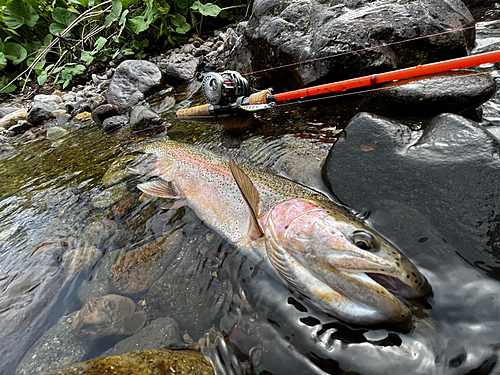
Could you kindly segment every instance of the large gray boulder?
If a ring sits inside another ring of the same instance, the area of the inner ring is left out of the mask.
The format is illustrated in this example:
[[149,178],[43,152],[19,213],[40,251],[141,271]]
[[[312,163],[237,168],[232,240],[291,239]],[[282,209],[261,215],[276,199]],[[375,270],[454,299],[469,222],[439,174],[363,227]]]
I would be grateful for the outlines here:
[[[243,72],[255,71],[312,59],[320,59],[314,62],[266,72],[270,82],[261,82],[279,89],[294,89],[318,81],[332,81],[466,55],[474,45],[474,29],[469,29],[404,43],[398,42],[451,30],[474,26],[473,16],[460,0],[399,0],[382,1],[362,0],[330,1],[312,0],[258,0],[254,2],[252,18],[247,22],[240,24],[238,28],[242,35],[232,51],[225,67]],[[335,58],[321,59],[333,55],[339,55]],[[364,50],[357,53],[349,53],[357,50]],[[383,47],[370,49],[377,46]]]
[[156,90],[161,89],[163,82],[162,72],[156,64],[147,61],[139,60],[126,60],[120,64],[117,68],[109,86],[107,96],[108,103],[117,105],[122,113],[126,112]]

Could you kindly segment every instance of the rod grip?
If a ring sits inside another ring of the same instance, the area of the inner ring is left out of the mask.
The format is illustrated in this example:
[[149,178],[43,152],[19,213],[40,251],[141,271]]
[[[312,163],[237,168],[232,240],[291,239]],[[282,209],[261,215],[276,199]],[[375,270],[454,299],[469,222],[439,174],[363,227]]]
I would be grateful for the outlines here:
[[211,116],[210,109],[209,110],[210,104],[205,104],[198,106],[194,107],[185,109],[179,109],[176,114],[177,118],[188,117],[209,116]]
[[250,95],[249,100],[249,105],[260,104],[267,104],[267,96],[272,94],[271,93],[270,90],[264,90]]

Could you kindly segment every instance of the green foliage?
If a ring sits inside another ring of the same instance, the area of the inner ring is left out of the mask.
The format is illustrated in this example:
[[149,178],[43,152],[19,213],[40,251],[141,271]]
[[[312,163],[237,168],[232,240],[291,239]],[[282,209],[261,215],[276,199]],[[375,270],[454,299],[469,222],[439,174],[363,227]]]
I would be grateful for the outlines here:
[[210,3],[203,4],[198,1],[199,0],[195,1],[191,7],[191,9],[200,13],[204,16],[207,16],[216,17],[220,14],[221,8],[214,4]]
[[[114,0],[98,6],[107,0],[0,0],[0,92],[10,92],[16,89],[15,85],[6,86],[12,78],[33,72],[38,76],[36,80],[39,85],[44,85],[51,76],[56,84],[65,88],[87,70],[104,61],[122,56],[142,59],[152,50],[163,52],[167,44],[174,46],[187,41],[190,36],[196,37],[204,30],[213,30],[230,21],[238,20],[245,15],[247,4],[240,4],[240,0]],[[25,75],[24,82],[29,81],[29,76]],[[51,50],[45,50],[51,44]]]
[[9,28],[14,29],[20,28],[21,26],[26,25],[32,28],[36,25],[39,16],[35,10],[32,6],[26,3],[21,0],[14,0],[7,5],[3,15],[3,21]]

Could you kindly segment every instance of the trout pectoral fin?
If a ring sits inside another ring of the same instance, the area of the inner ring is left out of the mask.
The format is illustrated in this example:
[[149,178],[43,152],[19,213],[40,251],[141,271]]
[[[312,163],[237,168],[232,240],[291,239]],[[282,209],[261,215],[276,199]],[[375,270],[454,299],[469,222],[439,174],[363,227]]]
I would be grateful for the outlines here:
[[258,218],[259,194],[249,177],[241,169],[234,161],[231,157],[229,160],[229,165],[231,172],[242,195],[250,210],[251,221],[248,235],[252,239],[256,239],[265,235],[259,223]]
[[173,209],[178,209],[187,205],[187,200],[183,199],[182,199],[171,202],[167,204],[162,208],[161,213],[163,213],[168,210]]
[[145,193],[153,196],[171,199],[180,199],[181,197],[174,185],[170,182],[163,180],[155,180],[151,181],[137,185],[138,188]]

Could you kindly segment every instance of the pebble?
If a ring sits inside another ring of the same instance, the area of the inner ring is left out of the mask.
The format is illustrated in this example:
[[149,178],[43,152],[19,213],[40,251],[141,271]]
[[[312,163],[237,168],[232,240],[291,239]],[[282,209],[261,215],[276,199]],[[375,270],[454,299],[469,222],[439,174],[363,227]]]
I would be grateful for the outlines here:
[[46,138],[53,141],[56,140],[57,140],[67,135],[70,132],[66,129],[58,126],[53,126],[47,130]]
[[76,336],[83,339],[94,339],[117,335],[132,335],[140,331],[146,322],[147,316],[146,312],[137,306],[134,301],[127,297],[114,294],[94,298],[90,300],[79,310],[74,319],[72,325],[73,331]]

